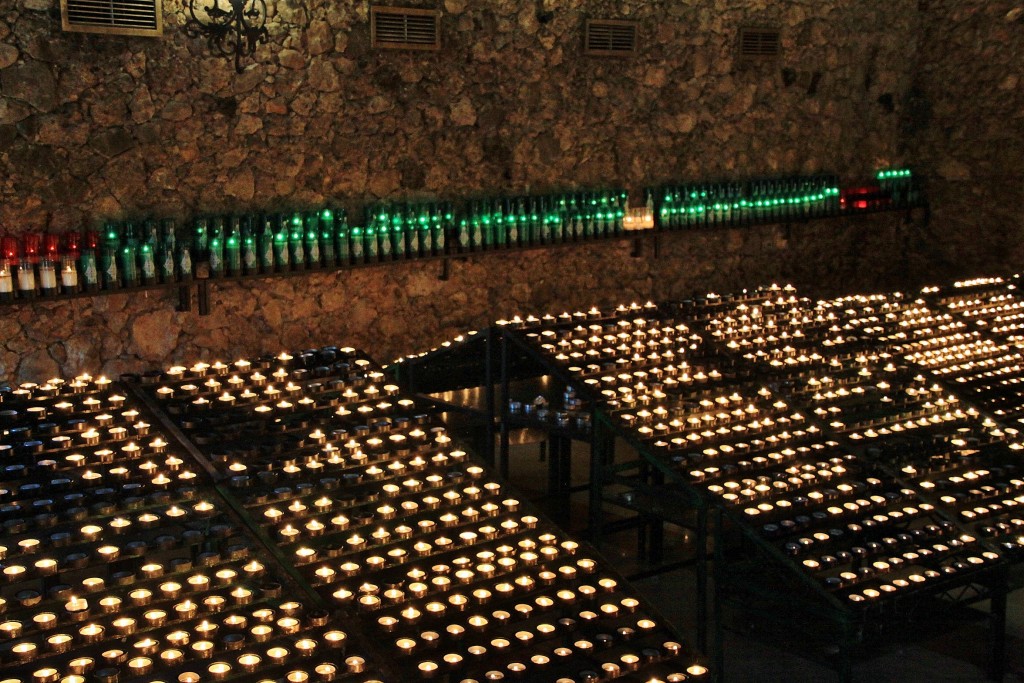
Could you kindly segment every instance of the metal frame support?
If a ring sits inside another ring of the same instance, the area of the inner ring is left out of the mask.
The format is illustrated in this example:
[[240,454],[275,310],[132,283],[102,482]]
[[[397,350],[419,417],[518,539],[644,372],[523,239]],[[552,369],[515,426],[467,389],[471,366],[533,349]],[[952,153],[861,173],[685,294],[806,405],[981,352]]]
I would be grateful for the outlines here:
[[209,285],[207,280],[203,279],[198,281],[197,286],[198,312],[200,316],[206,316],[210,314],[209,291]]
[[568,527],[571,515],[570,495],[571,491],[571,464],[572,440],[561,436],[551,435],[546,443],[541,443],[542,451],[546,450],[548,465],[548,496],[554,496],[555,506],[551,511],[554,517],[554,521],[564,527]]
[[696,612],[697,628],[697,646],[700,651],[707,652],[708,638],[708,573],[707,550],[709,515],[707,507],[703,505],[698,505],[696,510],[697,516],[695,545],[696,559],[696,588],[697,608]]
[[[496,406],[496,399],[494,385],[494,334],[493,327],[488,327],[485,333],[485,351],[484,380],[487,423],[486,428],[486,435],[487,445],[483,455],[489,465],[494,466],[495,462],[495,421],[497,417]],[[503,411],[502,416],[502,425],[506,421],[507,416]],[[504,401],[507,406],[508,401],[507,396]]]
[[187,284],[183,284],[178,287],[178,305],[177,310],[180,312],[190,312],[192,309],[192,302],[191,287]]
[[718,681],[725,681],[723,606],[721,596],[721,588],[724,584],[723,574],[724,562],[724,522],[722,510],[718,507],[714,513],[714,524],[713,563],[712,569],[714,578],[715,589],[712,593],[712,621],[711,625],[713,640],[712,650],[709,654],[713,661]]
[[500,452],[499,473],[505,479],[509,479],[510,465],[509,406],[510,388],[510,358],[509,343],[507,332],[503,330],[500,341],[501,364],[500,368],[501,376],[501,403],[500,412],[501,416],[500,427]]
[[839,647],[837,665],[837,669],[841,683],[852,683],[853,679],[853,662],[852,651],[856,638],[856,634],[850,619],[843,619],[841,640]]
[[588,536],[595,545],[600,545],[603,534],[603,489],[605,480],[606,442],[606,434],[602,421],[597,418],[596,412],[592,410],[591,415],[590,491],[588,505]]
[[642,257],[643,253],[643,241],[641,236],[635,236],[632,241],[632,247],[630,256],[633,258],[638,258]]
[[994,681],[1002,681],[1005,675],[1006,663],[1006,620],[1008,585],[1005,570],[996,585],[991,586],[989,623],[990,631],[990,679]]

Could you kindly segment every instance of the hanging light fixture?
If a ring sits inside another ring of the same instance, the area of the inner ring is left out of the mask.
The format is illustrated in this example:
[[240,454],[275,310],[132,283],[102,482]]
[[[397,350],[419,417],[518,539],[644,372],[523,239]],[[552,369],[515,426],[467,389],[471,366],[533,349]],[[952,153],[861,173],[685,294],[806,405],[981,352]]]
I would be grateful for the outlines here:
[[258,44],[268,43],[269,34],[266,25],[267,12],[265,0],[227,0],[227,6],[220,0],[212,0],[211,5],[202,0],[188,0],[188,10],[190,17],[183,28],[189,37],[205,37],[211,50],[229,59],[233,57],[236,71],[240,74],[244,69],[241,61],[253,56]]

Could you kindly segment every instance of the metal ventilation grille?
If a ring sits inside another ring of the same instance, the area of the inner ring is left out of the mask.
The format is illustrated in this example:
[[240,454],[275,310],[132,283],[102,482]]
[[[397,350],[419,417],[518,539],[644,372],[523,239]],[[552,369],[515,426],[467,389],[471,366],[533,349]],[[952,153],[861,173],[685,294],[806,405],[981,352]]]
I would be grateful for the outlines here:
[[410,8],[382,7],[373,7],[371,11],[371,42],[374,48],[383,48],[420,50],[440,50],[439,12],[435,10]]
[[627,57],[635,54],[637,49],[638,28],[636,22],[613,20],[588,20],[586,23],[585,54],[595,56],[612,56]]
[[780,30],[771,28],[743,27],[740,31],[740,57],[750,59],[772,59],[778,57],[781,52],[781,45]]
[[144,36],[157,36],[162,34],[162,0],[60,0],[63,31]]

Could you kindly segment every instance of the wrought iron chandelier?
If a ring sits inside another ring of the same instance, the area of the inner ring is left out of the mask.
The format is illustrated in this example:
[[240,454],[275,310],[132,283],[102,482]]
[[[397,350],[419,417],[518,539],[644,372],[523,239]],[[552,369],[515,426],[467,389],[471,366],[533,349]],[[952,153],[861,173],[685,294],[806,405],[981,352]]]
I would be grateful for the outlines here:
[[253,56],[258,44],[268,43],[269,33],[265,26],[267,15],[265,0],[227,0],[227,8],[221,0],[212,0],[211,5],[201,0],[188,0],[188,11],[190,16],[185,25],[184,30],[189,37],[205,37],[211,50],[229,59],[233,57],[236,72],[243,72],[243,60]]

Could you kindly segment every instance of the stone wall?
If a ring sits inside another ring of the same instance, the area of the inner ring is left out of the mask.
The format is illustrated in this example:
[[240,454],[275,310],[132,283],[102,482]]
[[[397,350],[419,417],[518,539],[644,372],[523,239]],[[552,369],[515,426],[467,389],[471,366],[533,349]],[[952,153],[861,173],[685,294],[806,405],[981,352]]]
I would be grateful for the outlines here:
[[[210,56],[204,41],[184,37],[181,0],[165,0],[165,34],[160,40],[61,33],[56,0],[5,0],[0,25],[0,231],[77,228],[109,218],[187,216],[206,212],[303,208],[330,201],[360,217],[363,203],[381,199],[423,199],[608,186],[641,187],[670,180],[741,178],[761,174],[832,171],[854,180],[881,166],[905,164],[906,105],[912,90],[921,17],[914,2],[787,1],[493,0],[400,3],[442,8],[443,49],[438,53],[379,52],[369,46],[368,3],[348,0],[272,0],[269,42],[240,76],[226,60]],[[437,282],[435,264],[408,264],[340,274],[216,285],[212,316],[174,312],[170,295],[114,296],[0,310],[0,381],[97,366],[111,372],[203,354],[231,354],[348,340],[386,356],[422,349],[468,326],[520,311],[751,286],[775,279],[794,280],[812,290],[875,289],[916,283],[929,274],[928,235],[886,216],[875,221],[826,221],[788,231],[774,227],[666,237],[661,260],[631,259],[624,243],[482,258],[456,264],[450,282]],[[640,25],[641,50],[629,60],[584,57],[580,48],[585,17],[636,19]],[[747,23],[780,26],[784,56],[777,64],[745,64],[736,59],[736,28]]]
[[1024,10],[1019,2],[1007,0],[933,0],[925,5],[919,72],[906,107],[907,138],[916,165],[928,171],[928,192],[934,208],[934,267],[938,277],[985,272],[1014,272],[1020,270],[1024,253],[1024,226],[1021,209],[1024,204],[1024,172],[1020,169],[1024,155]]

